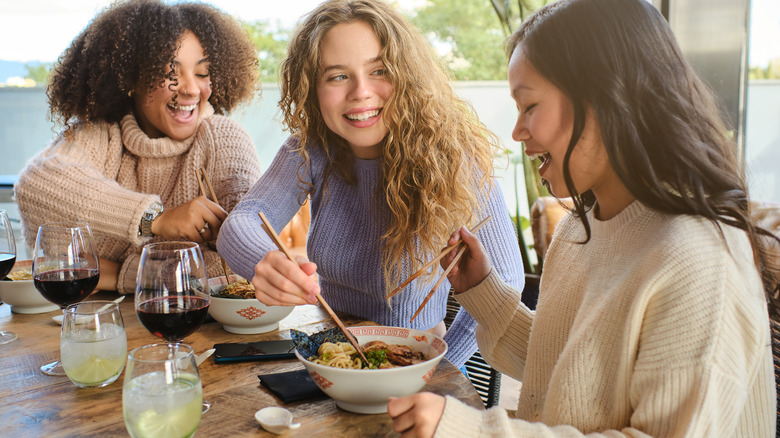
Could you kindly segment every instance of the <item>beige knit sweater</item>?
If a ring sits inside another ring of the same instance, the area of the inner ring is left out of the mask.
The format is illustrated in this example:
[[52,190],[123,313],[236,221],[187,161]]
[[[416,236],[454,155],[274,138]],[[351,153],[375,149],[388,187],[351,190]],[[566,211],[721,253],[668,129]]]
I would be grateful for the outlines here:
[[509,419],[505,410],[498,407],[481,413],[449,397],[435,436],[526,437],[624,436],[637,437],[773,437],[775,433],[775,388],[767,307],[747,236],[735,228],[722,226],[726,241],[712,222],[690,216],[674,216],[658,213],[636,201],[613,219],[601,222],[589,215],[593,233],[591,241],[583,246],[584,230],[580,222],[568,215],[557,226],[541,280],[541,293],[535,314],[521,304],[518,291],[506,287],[495,272],[473,290],[457,295],[458,300],[478,322],[477,337],[482,354],[497,369],[523,381],[516,419]]
[[[180,142],[167,138],[151,139],[141,130],[132,114],[125,116],[120,123],[94,123],[78,126],[67,137],[59,136],[26,165],[14,189],[22,218],[25,239],[33,245],[40,223],[58,220],[87,220],[94,233],[100,257],[121,263],[117,288],[119,293],[134,293],[138,263],[143,244],[148,242],[137,235],[142,213],[156,200],[168,208],[173,208],[200,195],[195,170],[204,167],[221,206],[229,212],[261,174],[259,160],[251,138],[237,122],[225,117],[214,115],[211,106],[202,116],[198,129],[192,137]],[[218,254],[206,245],[202,245],[210,277],[219,275],[221,268]],[[153,241],[164,240],[156,236]]]

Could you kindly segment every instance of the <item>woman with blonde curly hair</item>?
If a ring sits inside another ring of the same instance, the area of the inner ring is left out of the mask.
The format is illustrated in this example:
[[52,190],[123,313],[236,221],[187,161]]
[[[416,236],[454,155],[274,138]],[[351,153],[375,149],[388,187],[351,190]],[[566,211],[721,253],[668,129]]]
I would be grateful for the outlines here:
[[[52,117],[64,125],[62,133],[26,165],[15,188],[27,241],[34,241],[39,224],[55,220],[87,220],[97,238],[100,261],[100,289],[132,294],[135,290],[137,269],[142,245],[152,240],[190,240],[201,243],[214,240],[226,215],[260,175],[259,161],[251,138],[239,124],[221,115],[252,99],[258,90],[258,64],[253,44],[236,20],[208,4],[189,2],[168,4],[158,0],[130,0],[115,3],[97,15],[62,55],[53,71],[47,91]],[[196,172],[203,168],[222,206],[200,195]],[[220,273],[219,255],[205,244],[203,250],[211,276]]]
[[[282,66],[282,111],[291,135],[268,170],[226,220],[217,244],[228,264],[242,276],[253,279],[258,299],[269,305],[314,304],[320,291],[333,309],[367,318],[384,325],[405,326],[443,333],[449,284],[444,282],[416,320],[411,318],[430,290],[436,270],[415,281],[389,302],[384,298],[389,291],[438,253],[453,230],[491,215],[492,219],[480,232],[503,280],[522,288],[524,276],[514,233],[500,190],[492,180],[496,138],[477,120],[468,104],[454,95],[447,76],[422,35],[402,16],[382,1],[354,0],[333,0],[324,2],[305,17],[290,44],[287,57]],[[310,200],[311,222],[307,245],[309,260],[301,256],[299,267],[274,248],[262,229],[258,211],[264,212],[275,229],[280,229],[291,219],[307,196]],[[476,349],[473,318],[461,311],[445,336],[450,348],[447,358],[460,367]]]

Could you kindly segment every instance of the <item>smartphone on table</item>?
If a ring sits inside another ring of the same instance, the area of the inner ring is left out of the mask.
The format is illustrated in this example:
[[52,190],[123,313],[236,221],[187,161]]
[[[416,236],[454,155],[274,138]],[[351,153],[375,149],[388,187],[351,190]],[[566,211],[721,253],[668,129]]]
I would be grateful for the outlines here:
[[295,347],[292,340],[272,340],[268,341],[260,341],[245,343],[220,343],[214,345],[215,350],[214,357],[215,363],[219,363],[282,359],[295,357],[294,351]]

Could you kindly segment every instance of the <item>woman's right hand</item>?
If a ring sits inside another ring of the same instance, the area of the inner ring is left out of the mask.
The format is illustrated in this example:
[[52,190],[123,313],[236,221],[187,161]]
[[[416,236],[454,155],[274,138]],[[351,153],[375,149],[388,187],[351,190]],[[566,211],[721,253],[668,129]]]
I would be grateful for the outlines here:
[[171,240],[181,239],[201,243],[216,239],[221,225],[227,216],[227,212],[219,205],[204,196],[200,196],[171,209],[166,209],[151,223],[151,230],[153,234],[161,236],[166,239]]
[[275,250],[268,252],[265,256],[255,267],[255,274],[252,280],[257,299],[267,305],[292,305],[315,304],[320,290],[318,283],[312,276],[316,273],[316,264],[308,261],[307,257],[300,255],[295,255],[296,263],[289,260],[283,252]]
[[[454,245],[461,238],[468,248],[461,257],[458,263],[449,273],[447,277],[455,293],[465,292],[483,281],[491,271],[492,267],[489,257],[480,241],[477,237],[464,227],[453,233],[448,242],[448,246]],[[441,259],[440,263],[443,269],[446,269],[452,261],[460,248],[455,248],[451,252]]]

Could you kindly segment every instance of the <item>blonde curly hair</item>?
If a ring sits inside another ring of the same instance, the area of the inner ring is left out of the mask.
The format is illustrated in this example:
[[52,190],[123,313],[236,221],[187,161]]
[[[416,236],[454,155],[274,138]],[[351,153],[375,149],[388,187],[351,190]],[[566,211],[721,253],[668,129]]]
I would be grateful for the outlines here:
[[[324,176],[326,191],[328,176],[335,173],[351,184],[356,184],[353,155],[346,141],[328,129],[319,108],[317,89],[322,40],[329,30],[340,24],[363,21],[372,27],[382,47],[381,55],[393,92],[382,112],[389,133],[384,141],[381,166],[383,179],[376,197],[389,207],[390,217],[383,234],[383,258],[386,287],[397,284],[405,260],[414,272],[441,249],[453,231],[463,225],[476,223],[479,195],[487,196],[491,187],[494,155],[498,149],[498,138],[479,121],[470,105],[456,96],[449,84],[451,77],[438,61],[427,41],[410,22],[383,1],[369,0],[331,0],[322,3],[305,17],[290,42],[287,57],[281,67],[281,109],[286,127],[300,139],[300,153],[304,160],[299,172],[299,182],[304,193],[311,194],[316,189],[300,179],[301,170],[309,166],[309,148],[321,147],[329,160]],[[428,274],[429,280],[435,270]]]

